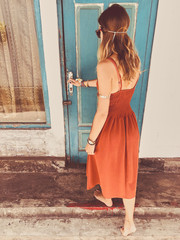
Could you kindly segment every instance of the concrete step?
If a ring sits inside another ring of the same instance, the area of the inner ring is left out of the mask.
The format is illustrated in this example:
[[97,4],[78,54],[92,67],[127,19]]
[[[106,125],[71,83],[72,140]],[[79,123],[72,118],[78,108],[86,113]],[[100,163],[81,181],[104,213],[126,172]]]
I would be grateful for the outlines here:
[[[21,217],[36,216],[34,217],[47,216],[51,216],[55,217],[57,213],[62,216],[63,214],[88,215],[98,214],[102,216],[103,214],[114,215],[124,211],[123,206],[122,199],[117,199],[113,198],[113,208],[108,208],[93,197],[94,189],[86,191],[86,178],[84,169],[70,169],[61,172],[61,173],[54,172],[40,173],[0,173],[0,217]],[[156,214],[168,217],[170,215],[174,216],[179,215],[180,203],[180,186],[178,181],[179,175],[172,173],[156,173],[139,173],[135,210],[135,214],[140,215],[148,214],[148,215],[152,216]]]
[[[55,206],[40,206],[40,201],[39,204],[36,200],[35,205],[31,199],[29,206],[26,205],[22,206],[5,207],[0,206],[0,218],[6,218],[10,217],[13,218],[20,217],[18,218],[31,217],[38,217],[36,218],[43,217],[68,217],[66,216],[73,217],[92,217],[123,216],[125,211],[123,206],[119,206],[107,207],[102,204],[91,204],[93,203],[86,204],[68,203],[66,198],[65,203],[61,202]],[[176,217],[180,217],[180,208],[172,207],[137,207],[136,205],[134,213],[135,217],[141,217],[145,216],[150,217],[156,217],[158,216],[162,218]]]
[[17,218],[13,219],[9,218],[4,219],[0,219],[0,239],[3,240],[66,240],[116,240],[122,239],[141,240],[180,240],[179,218],[169,218],[171,219],[163,218],[135,218],[134,222],[137,229],[135,233],[132,234],[127,237],[123,237],[120,232],[120,228],[123,224],[123,218],[115,216],[113,217],[108,217],[104,218],[100,217],[92,218],[71,218],[67,217],[61,218],[31,218],[25,219]]

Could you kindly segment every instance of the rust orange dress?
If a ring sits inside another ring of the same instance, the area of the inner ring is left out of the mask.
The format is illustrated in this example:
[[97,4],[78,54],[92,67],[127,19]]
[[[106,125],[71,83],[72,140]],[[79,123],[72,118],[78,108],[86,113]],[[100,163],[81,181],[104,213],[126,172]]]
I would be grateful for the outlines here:
[[[136,116],[130,105],[130,102],[134,92],[138,80],[133,88],[129,89],[122,89],[122,80],[115,61],[111,58],[108,59],[115,65],[120,82],[120,90],[110,95],[110,102],[108,116],[96,140],[94,155],[88,155],[87,158],[86,172],[87,180],[87,190],[88,190],[99,184],[101,188],[103,196],[106,198],[132,198],[136,196],[136,192],[138,171],[138,166],[139,144],[140,136]],[[98,82],[97,84],[97,91],[98,89]]]

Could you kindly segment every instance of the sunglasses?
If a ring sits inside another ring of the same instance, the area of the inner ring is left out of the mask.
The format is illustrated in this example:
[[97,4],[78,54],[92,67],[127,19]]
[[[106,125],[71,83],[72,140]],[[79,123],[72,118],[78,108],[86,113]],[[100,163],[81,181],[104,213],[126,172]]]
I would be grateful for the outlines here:
[[98,38],[100,38],[100,32],[102,31],[103,32],[102,28],[101,28],[99,29],[98,29],[95,31]]

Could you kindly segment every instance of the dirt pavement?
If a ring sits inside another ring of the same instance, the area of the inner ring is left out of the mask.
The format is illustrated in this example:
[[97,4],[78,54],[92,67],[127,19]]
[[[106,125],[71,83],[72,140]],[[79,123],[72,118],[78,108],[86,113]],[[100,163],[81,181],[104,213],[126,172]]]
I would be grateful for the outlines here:
[[[106,239],[123,239],[120,233],[119,227],[123,225],[124,213],[122,199],[113,198],[113,208],[108,208],[93,197],[94,189],[86,191],[86,177],[84,168],[73,169],[71,168],[65,168],[57,169],[51,166],[43,169],[36,166],[36,170],[24,164],[24,170],[15,167],[10,169],[8,164],[4,164],[0,171],[0,240],[30,240],[41,239],[46,240],[85,239],[93,239],[97,240]],[[138,182],[135,211],[135,223],[138,231],[126,239],[136,239],[140,240],[149,239],[165,240],[180,239],[180,194],[179,175],[178,173],[158,171],[148,171],[140,170],[138,177]]]

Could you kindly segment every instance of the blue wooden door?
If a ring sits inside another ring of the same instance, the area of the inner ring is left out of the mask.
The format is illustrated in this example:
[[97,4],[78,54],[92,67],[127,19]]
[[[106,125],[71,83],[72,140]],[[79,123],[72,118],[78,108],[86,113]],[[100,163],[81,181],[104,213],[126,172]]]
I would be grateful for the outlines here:
[[136,115],[137,120],[140,133],[141,134],[142,125],[149,71],[151,54],[154,32],[157,10],[158,0],[122,0],[112,0],[87,0],[65,0],[63,1],[57,0],[58,19],[60,38],[60,48],[62,81],[64,106],[64,113],[66,136],[66,154],[68,159],[74,162],[86,163],[87,154],[84,149],[85,148],[96,110],[97,102],[97,89],[93,87],[91,88],[83,88],[73,86],[73,94],[68,96],[67,82],[67,72],[73,72],[74,78],[79,77],[85,80],[90,79],[96,79],[97,50],[100,40],[95,36],[95,31],[98,27],[98,22],[97,20],[102,11],[112,4],[117,3],[126,8],[130,18],[131,22],[128,32],[129,36],[133,39],[141,60],[142,66],[142,70],[147,70],[142,73],[137,85],[131,101],[131,106]]

